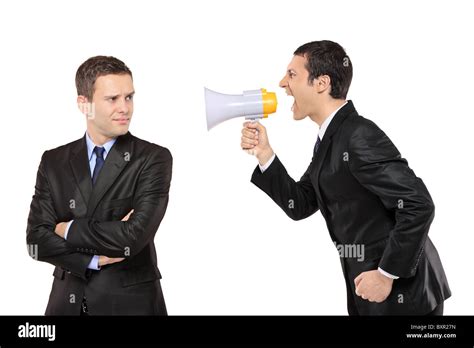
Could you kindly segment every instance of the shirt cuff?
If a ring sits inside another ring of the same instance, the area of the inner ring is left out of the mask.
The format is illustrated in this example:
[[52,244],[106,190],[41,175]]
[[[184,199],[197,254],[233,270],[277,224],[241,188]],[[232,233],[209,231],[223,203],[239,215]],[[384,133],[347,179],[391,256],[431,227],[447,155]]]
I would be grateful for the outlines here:
[[260,169],[262,173],[271,165],[276,156],[275,152],[272,156],[263,166],[259,164]]
[[397,279],[400,277],[391,274],[385,271],[379,267],[378,266],[378,271],[385,276],[392,279]]
[[96,270],[100,270],[99,263],[99,257],[98,255],[94,255],[92,259],[87,268],[89,269]]
[[69,229],[71,225],[74,220],[72,220],[67,224],[65,232],[64,239],[67,240],[67,236],[69,231]]

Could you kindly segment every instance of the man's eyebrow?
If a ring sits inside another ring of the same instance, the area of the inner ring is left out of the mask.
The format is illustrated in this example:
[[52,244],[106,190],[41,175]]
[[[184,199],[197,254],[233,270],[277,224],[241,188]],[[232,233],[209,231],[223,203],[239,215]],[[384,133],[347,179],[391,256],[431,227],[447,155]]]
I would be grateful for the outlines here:
[[[118,95],[108,95],[104,96],[104,99],[111,99],[116,98],[120,96],[120,94],[116,94]],[[134,91],[127,93],[126,96],[133,96],[135,93],[135,91]]]
[[287,73],[295,73],[297,72],[293,69],[289,69],[288,68]]

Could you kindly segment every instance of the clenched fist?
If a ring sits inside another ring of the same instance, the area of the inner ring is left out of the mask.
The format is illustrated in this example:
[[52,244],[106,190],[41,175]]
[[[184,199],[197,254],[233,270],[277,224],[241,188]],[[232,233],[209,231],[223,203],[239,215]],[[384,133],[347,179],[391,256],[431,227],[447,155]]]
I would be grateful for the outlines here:
[[260,164],[263,165],[268,162],[273,155],[273,151],[270,145],[265,127],[257,122],[245,122],[243,125],[241,141],[241,148],[251,154],[256,156]]
[[391,292],[393,283],[393,279],[387,277],[381,273],[377,270],[373,270],[371,271],[364,272],[357,276],[354,281],[356,289],[355,290],[356,294],[366,300],[379,303],[384,301],[388,297]]

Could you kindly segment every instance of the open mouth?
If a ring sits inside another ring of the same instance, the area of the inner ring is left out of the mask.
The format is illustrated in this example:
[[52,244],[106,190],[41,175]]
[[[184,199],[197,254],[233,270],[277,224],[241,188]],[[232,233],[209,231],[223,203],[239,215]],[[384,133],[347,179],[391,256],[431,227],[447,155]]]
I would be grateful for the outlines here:
[[288,85],[288,90],[286,90],[287,95],[293,97],[294,99],[294,101],[291,108],[291,111],[295,111],[294,110],[296,106],[296,100],[292,92],[290,87]]

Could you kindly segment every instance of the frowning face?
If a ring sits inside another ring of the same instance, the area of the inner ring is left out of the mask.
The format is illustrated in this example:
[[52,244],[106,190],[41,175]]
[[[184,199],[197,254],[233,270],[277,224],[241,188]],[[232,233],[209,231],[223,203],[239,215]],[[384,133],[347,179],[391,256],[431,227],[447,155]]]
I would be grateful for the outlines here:
[[94,93],[92,99],[93,106],[92,113],[87,116],[87,126],[89,134],[94,134],[105,140],[111,139],[127,133],[133,113],[133,99],[134,91],[133,82],[131,76],[127,74],[109,74],[97,78],[94,85]]

